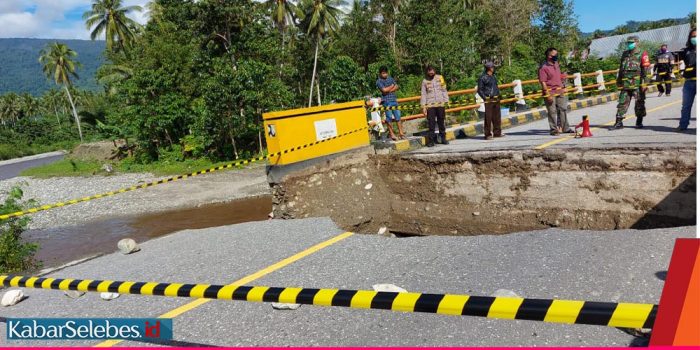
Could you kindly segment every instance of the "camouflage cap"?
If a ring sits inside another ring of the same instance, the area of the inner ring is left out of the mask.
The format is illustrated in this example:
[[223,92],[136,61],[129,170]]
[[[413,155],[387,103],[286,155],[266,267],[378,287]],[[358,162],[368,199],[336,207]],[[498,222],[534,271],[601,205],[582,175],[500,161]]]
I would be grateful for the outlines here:
[[634,36],[630,36],[627,38],[627,42],[639,42],[639,37],[635,35]]

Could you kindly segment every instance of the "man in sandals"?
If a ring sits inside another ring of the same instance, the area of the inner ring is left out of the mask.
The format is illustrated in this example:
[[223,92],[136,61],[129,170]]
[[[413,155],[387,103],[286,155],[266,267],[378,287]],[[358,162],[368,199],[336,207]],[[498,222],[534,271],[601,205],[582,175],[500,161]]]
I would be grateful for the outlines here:
[[388,67],[382,66],[379,71],[379,77],[376,83],[376,85],[382,94],[382,107],[386,107],[389,108],[385,111],[386,121],[391,139],[395,141],[397,138],[394,133],[391,123],[393,121],[397,123],[400,139],[405,139],[405,137],[401,120],[401,113],[398,107],[398,103],[396,93],[395,93],[399,88],[394,79],[388,75]]

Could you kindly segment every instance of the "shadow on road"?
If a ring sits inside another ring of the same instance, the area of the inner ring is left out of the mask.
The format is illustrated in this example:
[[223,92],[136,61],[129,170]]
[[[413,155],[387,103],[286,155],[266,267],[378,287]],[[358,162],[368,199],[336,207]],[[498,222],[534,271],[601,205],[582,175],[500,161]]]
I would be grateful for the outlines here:
[[663,281],[665,281],[667,276],[668,271],[657,271],[655,274],[655,276],[659,279]]

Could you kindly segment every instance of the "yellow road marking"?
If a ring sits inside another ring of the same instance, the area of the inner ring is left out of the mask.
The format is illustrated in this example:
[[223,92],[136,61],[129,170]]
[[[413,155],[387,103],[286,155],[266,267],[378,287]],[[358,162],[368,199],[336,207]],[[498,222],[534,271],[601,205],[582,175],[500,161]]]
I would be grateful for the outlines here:
[[[233,287],[243,285],[249,283],[306,257],[353,235],[353,232],[345,232],[293,255],[263,269],[235,281],[227,286]],[[197,299],[163,314],[157,318],[173,318],[198,307],[212,300],[213,299]],[[110,347],[120,343],[124,340],[107,340],[96,345],[95,347]]]
[[[575,138],[575,136],[566,136],[547,142],[535,147],[535,149],[543,149],[562,142]],[[678,100],[649,110],[646,112],[653,112],[661,109],[666,108],[679,103],[683,100]],[[634,114],[629,114],[624,117],[624,121],[634,116]],[[614,121],[606,123],[602,126],[610,126],[614,124]],[[595,127],[590,130],[596,130],[600,129],[599,127]]]

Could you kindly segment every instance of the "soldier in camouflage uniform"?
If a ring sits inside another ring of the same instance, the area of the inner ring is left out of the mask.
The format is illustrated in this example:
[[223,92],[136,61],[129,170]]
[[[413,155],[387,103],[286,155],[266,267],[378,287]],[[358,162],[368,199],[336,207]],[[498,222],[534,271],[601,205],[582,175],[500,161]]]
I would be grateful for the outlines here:
[[646,114],[645,101],[646,83],[647,79],[646,74],[647,69],[650,65],[649,58],[647,52],[638,48],[639,40],[638,36],[631,36],[627,38],[627,49],[622,55],[621,61],[617,78],[617,84],[619,92],[619,98],[615,123],[611,130],[623,128],[623,118],[628,109],[633,97],[636,99],[635,104],[635,114],[637,118],[636,123],[637,128],[643,128],[642,120]]

